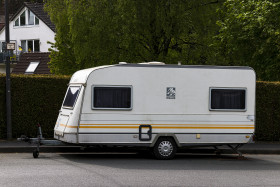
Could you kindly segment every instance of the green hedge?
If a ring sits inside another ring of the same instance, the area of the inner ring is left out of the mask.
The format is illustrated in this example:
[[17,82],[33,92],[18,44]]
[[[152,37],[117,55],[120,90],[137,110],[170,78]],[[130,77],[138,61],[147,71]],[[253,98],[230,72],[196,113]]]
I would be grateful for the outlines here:
[[[43,130],[43,136],[47,138],[53,138],[53,130],[67,87],[70,77],[68,76],[57,76],[49,75],[51,76],[33,75],[12,75],[11,79],[12,83],[11,94],[12,92],[12,127],[13,137],[16,138],[23,134],[33,137],[37,135],[37,123],[41,123]],[[257,82],[256,113],[256,139],[259,141],[280,141],[280,82]],[[6,138],[6,129],[5,98],[5,75],[1,74],[0,79],[0,139]]]
[[5,81],[3,77],[4,76],[0,74],[0,139],[4,137],[3,135],[6,133],[6,127],[5,129],[6,124],[4,120],[5,118],[5,109],[6,111],[5,106]]
[[[12,129],[13,137],[16,138],[23,134],[32,137],[36,136],[37,132],[37,123],[40,123],[43,129],[43,136],[47,138],[53,137],[53,130],[58,114],[58,112],[61,106],[70,78],[69,76],[55,76],[51,75],[47,76],[37,75],[12,75],[11,78],[12,116]],[[0,105],[5,110],[1,110],[0,119],[0,139],[6,138],[6,129],[5,98],[5,79],[5,75],[1,74],[0,77],[0,98],[2,102]]]
[[256,139],[259,141],[280,141],[280,82],[257,82],[256,97],[256,130],[255,135],[256,133]]

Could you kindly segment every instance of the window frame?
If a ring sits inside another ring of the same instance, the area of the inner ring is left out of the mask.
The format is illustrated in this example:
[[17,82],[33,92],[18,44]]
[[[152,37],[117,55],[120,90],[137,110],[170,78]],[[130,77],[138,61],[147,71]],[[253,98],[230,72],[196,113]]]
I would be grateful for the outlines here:
[[[62,103],[62,108],[65,109],[73,110],[77,102],[77,100],[81,92],[81,90],[82,86],[74,85],[69,85],[65,94],[65,96]],[[70,87],[78,87],[79,88],[79,92],[77,96],[73,105],[73,107],[65,106],[64,105],[65,100],[67,96],[68,90],[69,92]]]
[[[131,85],[92,85],[91,88],[91,106],[92,110],[112,110],[125,111],[129,111],[133,109],[133,86]],[[130,100],[131,98],[130,104],[130,108],[100,108],[94,107],[94,88],[96,87],[113,88],[130,88],[130,97],[131,95]]]
[[[27,9],[27,18],[28,24],[26,25],[35,25],[35,18],[36,16],[35,15],[31,10]],[[30,24],[30,22],[33,22],[33,24]],[[30,18],[33,16],[33,19]]]
[[14,25],[15,27],[19,27],[20,25],[20,19],[18,18],[14,21]]
[[[209,90],[209,102],[208,107],[209,111],[216,111],[233,112],[246,112],[247,110],[247,88],[245,87],[210,87]],[[212,90],[244,90],[245,92],[245,108],[243,109],[212,109],[211,106],[211,102],[212,102],[211,98],[212,94]]]
[[[26,10],[24,10],[19,16],[19,27],[23,27],[29,25],[27,24],[26,23],[26,19],[27,21],[26,14]],[[22,20],[22,14],[24,16]],[[24,21],[24,24],[21,22]]]
[[[32,47],[31,52],[40,52],[40,39],[24,39],[24,40],[20,40],[22,49],[23,49],[23,52],[29,52],[28,49],[29,49],[28,46],[28,42],[31,41],[32,41]],[[35,41],[39,41],[38,42],[39,51],[35,51]],[[22,44],[23,41],[25,42],[25,45]]]
[[35,21],[34,25],[39,25],[40,21],[38,17],[36,15],[35,17]]
[[[16,27],[23,27],[34,26],[38,26],[40,24],[40,20],[30,9],[26,8],[21,12],[22,13],[17,16],[19,17],[15,17],[17,18],[13,20],[15,20],[13,26]],[[28,19],[31,17],[28,15],[31,15],[31,12],[34,16],[33,20],[32,18],[33,24],[29,24],[29,23],[31,19]],[[22,24],[21,21],[21,15],[23,15],[24,13],[24,20],[25,24]],[[16,25],[16,21],[18,20],[18,25]]]

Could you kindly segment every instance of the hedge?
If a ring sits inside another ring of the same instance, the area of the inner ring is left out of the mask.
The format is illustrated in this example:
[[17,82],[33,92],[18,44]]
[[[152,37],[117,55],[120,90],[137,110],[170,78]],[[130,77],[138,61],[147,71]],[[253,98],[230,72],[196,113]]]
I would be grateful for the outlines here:
[[[12,75],[11,79],[12,83],[11,91],[12,95],[12,127],[13,137],[16,138],[23,134],[31,137],[35,137],[37,133],[37,123],[41,123],[43,130],[43,136],[47,138],[53,138],[53,130],[58,114],[58,112],[61,106],[70,78],[69,76],[57,76],[51,75],[47,76],[37,75]],[[256,111],[256,129],[255,133],[257,141],[280,141],[280,82],[257,82]],[[0,139],[6,139],[6,125],[5,102],[5,75],[1,74],[0,79]]]
[[259,141],[280,141],[280,82],[257,82],[256,95],[256,129],[255,133],[256,135],[256,139]]
[[[58,112],[61,106],[70,78],[69,76],[37,75],[11,75],[12,120],[12,133],[14,138],[20,137],[22,134],[32,137],[36,136],[38,131],[37,124],[40,123],[43,129],[43,136],[47,138],[53,137],[53,130],[58,114]],[[5,75],[1,74],[0,77],[0,89],[1,87],[0,96],[0,102],[0,106],[2,106],[0,114],[0,139],[6,138],[6,130],[5,97]]]

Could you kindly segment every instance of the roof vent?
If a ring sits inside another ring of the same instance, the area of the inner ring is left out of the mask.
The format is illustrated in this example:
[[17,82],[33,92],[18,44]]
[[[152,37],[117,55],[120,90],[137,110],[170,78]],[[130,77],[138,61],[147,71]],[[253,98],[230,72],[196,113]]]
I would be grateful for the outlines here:
[[151,61],[153,62],[148,62],[140,63],[138,64],[143,64],[156,65],[165,65],[165,63],[163,62]]

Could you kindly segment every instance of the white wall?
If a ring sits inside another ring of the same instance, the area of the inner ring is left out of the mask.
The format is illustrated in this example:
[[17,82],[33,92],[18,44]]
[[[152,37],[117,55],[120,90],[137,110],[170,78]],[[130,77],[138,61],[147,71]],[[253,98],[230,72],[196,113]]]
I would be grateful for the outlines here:
[[[18,15],[15,19],[11,21],[9,25],[10,29],[10,40],[15,40],[17,41],[16,46],[18,52],[18,46],[22,45],[21,44],[21,40],[34,40],[39,39],[40,41],[40,52],[48,52],[48,48],[50,48],[50,44],[47,44],[47,41],[54,42],[55,33],[41,20],[39,21],[39,25],[34,25],[20,26],[14,27],[14,22],[22,12],[26,10],[25,7]],[[4,28],[0,34],[0,41],[5,41],[5,30]]]

